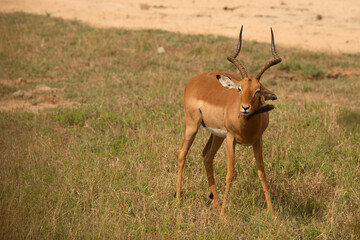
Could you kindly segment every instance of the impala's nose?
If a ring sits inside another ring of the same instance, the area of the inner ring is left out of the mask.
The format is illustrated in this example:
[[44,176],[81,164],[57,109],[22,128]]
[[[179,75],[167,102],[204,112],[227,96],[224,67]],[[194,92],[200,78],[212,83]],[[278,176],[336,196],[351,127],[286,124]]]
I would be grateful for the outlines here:
[[243,105],[242,106],[243,111],[247,112],[250,107],[249,104],[247,107]]
[[241,113],[244,114],[248,114],[249,113],[250,105],[246,106],[242,105],[242,108]]

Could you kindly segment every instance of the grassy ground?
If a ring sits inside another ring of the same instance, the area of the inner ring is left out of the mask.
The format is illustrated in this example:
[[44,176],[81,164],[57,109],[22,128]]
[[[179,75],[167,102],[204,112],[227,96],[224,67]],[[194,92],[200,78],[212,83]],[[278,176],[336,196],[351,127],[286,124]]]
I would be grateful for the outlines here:
[[[37,114],[20,111],[0,113],[0,239],[114,239],[355,239],[360,239],[360,113],[359,109],[360,68],[359,55],[333,55],[276,47],[284,62],[264,74],[263,83],[278,94],[279,100],[274,103],[277,107],[270,115],[270,124],[264,138],[264,157],[274,207],[278,218],[273,221],[266,213],[266,206],[251,148],[237,146],[236,151],[236,178],[232,186],[225,220],[219,220],[219,213],[209,204],[206,174],[199,155],[209,135],[201,129],[188,156],[184,174],[183,198],[179,207],[173,200],[177,170],[177,151],[183,138],[183,88],[190,77],[208,70],[228,71],[237,74],[236,70],[225,58],[236,47],[236,39],[212,36],[182,35],[160,31],[135,31],[93,28],[75,21],[66,21],[51,17],[15,13],[0,15],[0,78],[8,83],[0,85],[0,101],[5,101],[17,90],[28,89],[40,84],[64,89],[63,99],[77,103],[76,107],[59,107],[42,111]],[[241,59],[248,71],[253,73],[271,57],[270,45],[247,41],[245,32]],[[215,175],[221,198],[224,190],[226,171],[225,150],[223,145],[215,160]],[[32,84],[18,85],[12,84],[19,78],[28,79]],[[163,55],[156,52],[161,45],[167,50]]]

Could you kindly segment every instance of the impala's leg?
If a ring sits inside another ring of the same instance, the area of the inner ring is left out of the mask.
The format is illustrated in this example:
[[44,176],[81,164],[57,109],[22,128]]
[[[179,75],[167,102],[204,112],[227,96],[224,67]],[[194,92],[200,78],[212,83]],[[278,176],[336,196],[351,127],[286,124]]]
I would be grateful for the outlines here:
[[182,178],[183,169],[185,164],[186,156],[193,142],[198,130],[199,126],[198,122],[201,121],[199,117],[199,121],[195,121],[197,122],[191,121],[190,123],[186,122],[185,123],[185,135],[180,150],[179,148],[178,163],[178,172],[177,187],[176,192],[175,194],[177,199],[180,199],[181,184]]
[[218,196],[215,183],[213,165],[213,160],[216,153],[225,139],[218,137],[211,134],[210,138],[201,154],[203,158],[204,163],[206,170],[210,191],[213,199],[213,204],[215,207],[220,209],[221,207],[218,200]]
[[230,187],[234,177],[234,167],[235,159],[234,161],[235,141],[233,136],[231,136],[228,132],[226,139],[227,159],[227,170],[226,183],[226,187],[223,201],[221,211],[221,217],[224,217],[226,201],[229,193]]
[[273,210],[270,196],[268,186],[266,181],[266,177],[264,169],[263,158],[262,152],[263,146],[263,142],[261,137],[253,146],[254,155],[255,157],[258,171],[258,175],[261,181],[262,186],[265,196],[268,209],[270,212],[273,217],[275,215]]

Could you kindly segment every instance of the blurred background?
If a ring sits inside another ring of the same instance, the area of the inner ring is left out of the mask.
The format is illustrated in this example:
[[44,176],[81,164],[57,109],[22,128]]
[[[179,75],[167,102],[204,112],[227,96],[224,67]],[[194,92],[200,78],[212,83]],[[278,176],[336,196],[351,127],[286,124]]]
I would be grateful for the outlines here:
[[94,26],[109,27],[118,27],[132,29],[160,29],[182,33],[209,34],[222,35],[236,38],[241,25],[244,25],[244,39],[262,42],[268,42],[270,38],[269,31],[270,26],[274,28],[277,44],[292,47],[299,47],[311,50],[323,50],[335,53],[356,53],[360,51],[360,1],[354,0],[339,1],[335,0],[295,0],[255,1],[249,0],[237,1],[225,0],[221,1],[211,0],[189,0],[175,1],[153,0],[20,0],[1,0],[0,11],[10,12],[19,11],[41,14],[47,14],[68,19],[78,19]]

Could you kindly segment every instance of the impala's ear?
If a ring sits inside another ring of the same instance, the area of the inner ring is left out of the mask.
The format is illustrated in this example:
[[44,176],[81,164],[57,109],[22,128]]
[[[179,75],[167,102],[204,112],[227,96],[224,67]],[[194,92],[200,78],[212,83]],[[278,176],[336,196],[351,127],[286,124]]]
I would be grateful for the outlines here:
[[233,82],[230,78],[222,75],[216,75],[216,77],[222,85],[223,87],[231,89],[232,88],[237,89],[239,88],[237,84]]
[[277,96],[271,91],[265,87],[260,83],[260,93],[263,97],[264,96],[265,101],[270,100],[276,100],[277,98]]

